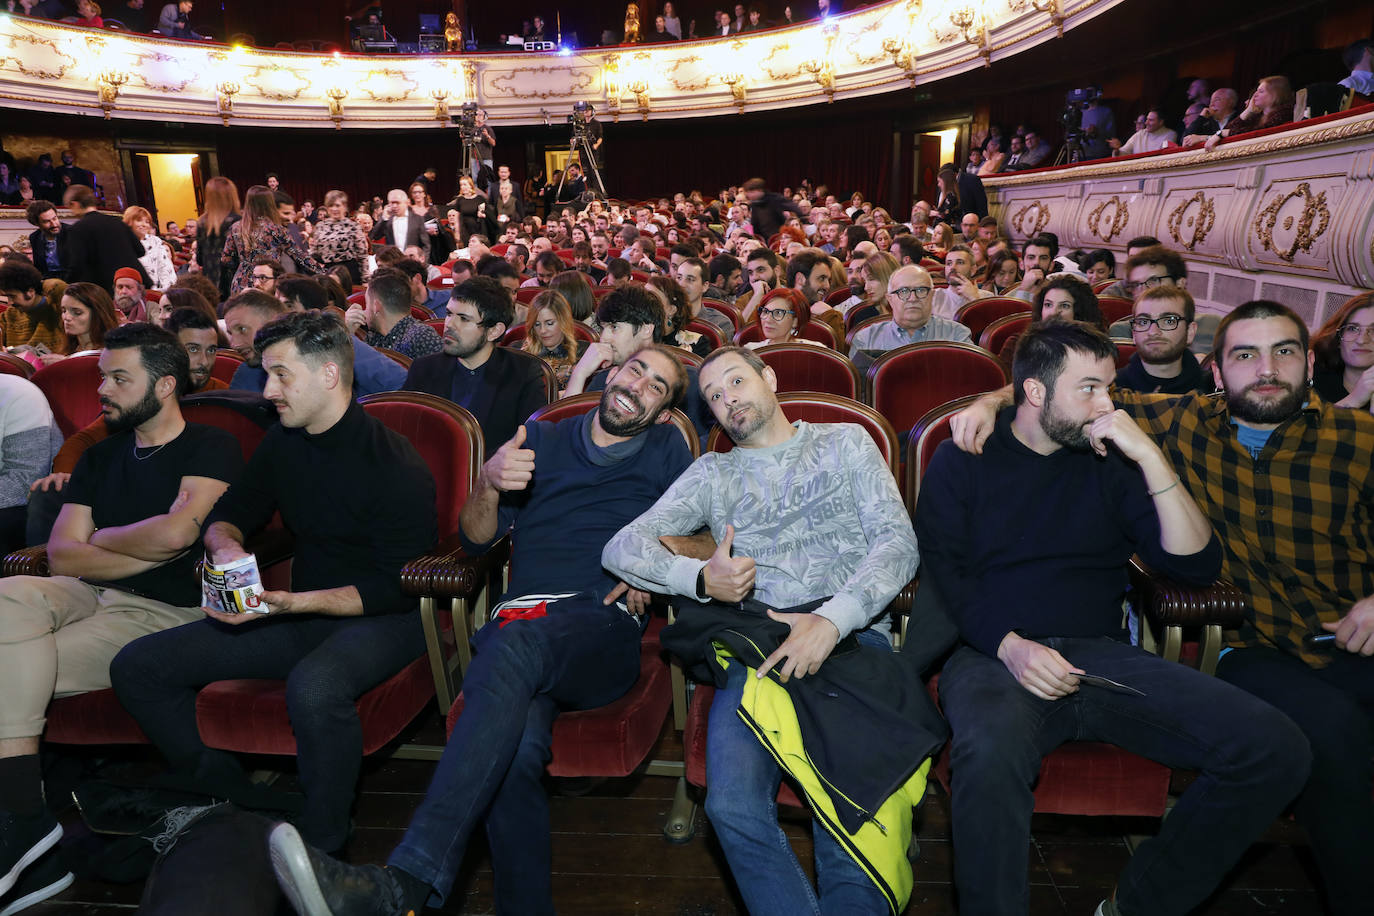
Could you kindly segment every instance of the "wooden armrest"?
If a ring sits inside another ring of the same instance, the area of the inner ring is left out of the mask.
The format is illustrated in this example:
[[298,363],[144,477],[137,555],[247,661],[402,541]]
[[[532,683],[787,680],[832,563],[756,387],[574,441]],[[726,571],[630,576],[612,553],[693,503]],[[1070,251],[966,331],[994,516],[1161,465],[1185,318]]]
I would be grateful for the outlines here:
[[475,597],[493,573],[509,561],[511,540],[504,538],[481,556],[469,556],[456,543],[447,551],[419,557],[402,570],[402,586],[406,593],[424,597],[470,599]]
[[46,545],[40,545],[15,551],[6,556],[3,561],[3,568],[0,574],[4,576],[26,575],[41,576],[45,577],[50,575],[50,568]]
[[1225,629],[1237,628],[1245,617],[1247,602],[1243,593],[1230,582],[1219,580],[1208,586],[1192,586],[1177,582],[1154,572],[1134,556],[1130,563],[1130,578],[1132,587],[1138,597],[1137,609],[1162,626],[1219,626]]

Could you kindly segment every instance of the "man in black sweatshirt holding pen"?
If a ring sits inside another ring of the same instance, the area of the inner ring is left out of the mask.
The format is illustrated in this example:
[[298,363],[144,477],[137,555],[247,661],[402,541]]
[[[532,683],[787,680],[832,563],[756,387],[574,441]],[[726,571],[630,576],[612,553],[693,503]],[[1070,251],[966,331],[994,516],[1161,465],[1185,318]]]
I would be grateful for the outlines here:
[[[941,702],[954,731],[951,753],[955,870],[961,913],[1006,915],[1028,911],[1026,856],[1035,781],[1043,756],[1067,740],[1103,740],[1162,763],[1200,772],[1154,838],[1141,846],[1119,878],[1115,894],[1098,908],[1102,914],[1185,914],[1209,895],[1233,863],[1301,788],[1311,761],[1306,739],[1284,714],[1229,685],[1130,646],[1121,620],[1127,561],[1134,552],[1160,572],[1190,582],[1209,583],[1220,570],[1221,548],[1208,523],[1158,447],[1107,395],[1115,374],[1114,347],[1102,333],[1078,323],[1051,323],[1028,333],[1019,345],[1013,370],[1015,406],[1000,413],[995,430],[979,456],[942,444],[923,479],[915,526],[924,557],[923,587],[934,587],[953,616],[965,643],[946,664],[940,679]],[[1100,684],[1105,677],[1125,688]]]

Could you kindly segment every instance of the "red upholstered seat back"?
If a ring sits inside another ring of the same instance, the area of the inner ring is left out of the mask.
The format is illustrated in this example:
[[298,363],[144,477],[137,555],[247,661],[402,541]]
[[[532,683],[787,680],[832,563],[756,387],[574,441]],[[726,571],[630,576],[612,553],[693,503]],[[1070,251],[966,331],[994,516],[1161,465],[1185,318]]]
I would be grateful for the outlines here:
[[366,305],[366,290],[360,290],[352,294],[347,297],[347,300],[350,305]]
[[712,350],[720,348],[725,342],[718,327],[711,322],[698,318],[692,320],[687,324],[686,329],[704,336],[710,343]]
[[739,313],[732,304],[715,299],[703,298],[702,302],[703,308],[708,308],[726,315],[730,320],[735,330],[738,331],[741,323],[741,317]]
[[1027,311],[1029,306],[1022,300],[1005,297],[991,297],[970,302],[957,311],[956,320],[967,327],[973,340],[978,340],[985,329],[995,320],[1011,315]]
[[545,287],[521,287],[516,290],[516,301],[520,303],[528,304],[532,302],[540,293],[545,291]]
[[868,387],[871,405],[899,430],[909,430],[930,410],[954,398],[995,390],[1007,383],[1005,368],[993,354],[971,344],[942,342],[923,342],[907,345],[884,353],[868,369]]
[[484,447],[480,427],[471,413],[451,402],[431,395],[415,392],[386,392],[365,397],[359,402],[369,414],[409,440],[427,464],[435,481],[439,535],[443,537],[457,531],[459,514],[480,470]]
[[1124,368],[1130,361],[1137,349],[1134,339],[1113,338],[1112,341],[1115,345],[1117,349],[1117,355],[1116,364],[1118,369]]
[[0,374],[10,374],[25,378],[30,378],[34,370],[32,365],[25,360],[7,353],[0,353]]
[[218,352],[211,373],[212,377],[229,384],[238,368],[243,362],[242,358],[236,353],[228,352],[223,350]]
[[779,392],[812,391],[828,393],[858,401],[862,395],[862,383],[858,370],[846,356],[832,349],[800,343],[784,343],[759,347],[755,352],[777,375]]
[[931,410],[920,419],[913,428],[907,442],[907,455],[905,466],[907,477],[905,495],[909,511],[914,515],[921,479],[939,445],[951,437],[950,421],[954,415],[975,401],[979,395],[974,394],[954,399]]
[[66,438],[90,424],[100,415],[98,388],[100,384],[97,354],[89,354],[69,357],[35,372],[31,380],[42,390],[48,401],[60,430]]
[[1118,297],[1098,297],[1099,309],[1105,322],[1108,326],[1133,314],[1134,300]]
[[1029,327],[1031,320],[1031,311],[1010,315],[996,320],[987,326],[979,338],[978,345],[992,354],[1000,354],[1003,348],[1009,340],[1020,335]]
[[240,446],[245,463],[250,459],[268,430],[241,411],[225,404],[206,402],[182,403],[181,408],[183,417],[186,421],[215,427],[229,432],[236,440]]
[[[520,324],[510,328],[504,336],[501,342],[501,346],[522,346],[526,333],[526,325]],[[589,342],[596,342],[598,338],[591,328],[580,322],[574,322],[574,334],[577,339]],[[438,329],[442,336],[442,319]]]
[[[789,421],[803,420],[809,423],[852,423],[862,426],[868,433],[896,478],[901,458],[897,435],[891,424],[872,408],[857,401],[831,394],[807,391],[780,393],[777,398],[781,409]],[[732,451],[734,444],[719,426],[714,426],[708,436],[707,451],[722,453]]]
[[705,360],[690,350],[665,344],[674,354],[683,366],[693,368],[699,368]]

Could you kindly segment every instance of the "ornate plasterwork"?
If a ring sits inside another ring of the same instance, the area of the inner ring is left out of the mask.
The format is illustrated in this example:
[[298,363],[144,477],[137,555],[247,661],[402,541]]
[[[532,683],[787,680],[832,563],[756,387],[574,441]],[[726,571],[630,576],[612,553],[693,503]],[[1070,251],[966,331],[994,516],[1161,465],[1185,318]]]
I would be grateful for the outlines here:
[[63,78],[76,67],[76,59],[71,55],[60,50],[55,41],[30,35],[19,34],[7,37],[8,53],[0,52],[0,69],[11,63],[13,68],[22,74],[42,80],[57,80]]
[[[1287,194],[1277,193],[1255,217],[1253,225],[1257,238],[1263,247],[1287,262],[1293,262],[1298,251],[1309,253],[1314,243],[1327,231],[1331,216],[1326,204],[1326,191],[1313,196],[1309,182],[1302,182]],[[1302,211],[1298,214],[1290,214],[1279,219],[1281,212],[1288,203],[1295,200],[1302,200]],[[1274,233],[1276,227],[1293,235],[1287,244],[1275,244]]]
[[[1098,205],[1088,214],[1087,224],[1090,231],[1105,242],[1109,243],[1124,230],[1130,219],[1128,204],[1117,195],[1112,196]],[[1101,223],[1105,214],[1110,216],[1105,226]]]
[[1029,237],[1034,236],[1041,232],[1049,222],[1050,216],[1050,209],[1039,200],[1033,200],[1015,212],[1011,218],[1011,222],[1018,233]]
[[277,64],[256,67],[243,79],[243,83],[254,88],[263,97],[273,101],[292,101],[298,99],[304,91],[312,87],[312,81],[296,69]]
[[419,88],[419,83],[404,72],[396,69],[371,69],[362,80],[357,83],[357,88],[365,95],[374,101],[392,104],[410,99]]
[[[596,82],[596,72],[588,68],[577,69],[570,72],[565,68],[543,65],[489,70],[484,73],[483,88],[486,95],[516,98],[531,98],[543,100],[554,98],[576,98],[592,92]],[[536,83],[553,87],[545,91],[536,91],[529,87]],[[521,75],[532,75],[534,80],[521,80]]]
[[[1167,224],[1171,236],[1175,242],[1189,251],[1194,251],[1198,245],[1203,244],[1215,224],[1215,207],[1213,202],[1200,189],[1191,197],[1184,200],[1170,213]],[[1190,209],[1196,204],[1197,210],[1190,214]]]

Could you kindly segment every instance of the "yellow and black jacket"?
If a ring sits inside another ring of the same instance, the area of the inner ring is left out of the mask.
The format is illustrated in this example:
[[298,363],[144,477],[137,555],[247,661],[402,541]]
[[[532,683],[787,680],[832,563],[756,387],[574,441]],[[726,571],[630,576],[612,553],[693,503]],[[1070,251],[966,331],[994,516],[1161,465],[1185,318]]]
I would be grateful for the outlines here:
[[[839,643],[816,675],[781,682],[775,670],[763,678],[748,677],[738,714],[808,798],[813,815],[869,876],[887,899],[893,916],[903,911],[912,889],[912,874],[906,855],[911,833],[912,810],[923,798],[931,758],[948,737],[948,727],[931,700],[916,670],[898,654],[859,644],[851,635]],[[746,601],[742,606],[702,605],[683,600],[677,621],[661,633],[662,645],[682,659],[695,679],[724,686],[727,666],[738,663],[755,670],[788,636],[789,627],[766,617],[764,605]],[[807,612],[823,603],[818,601],[801,607]]]

